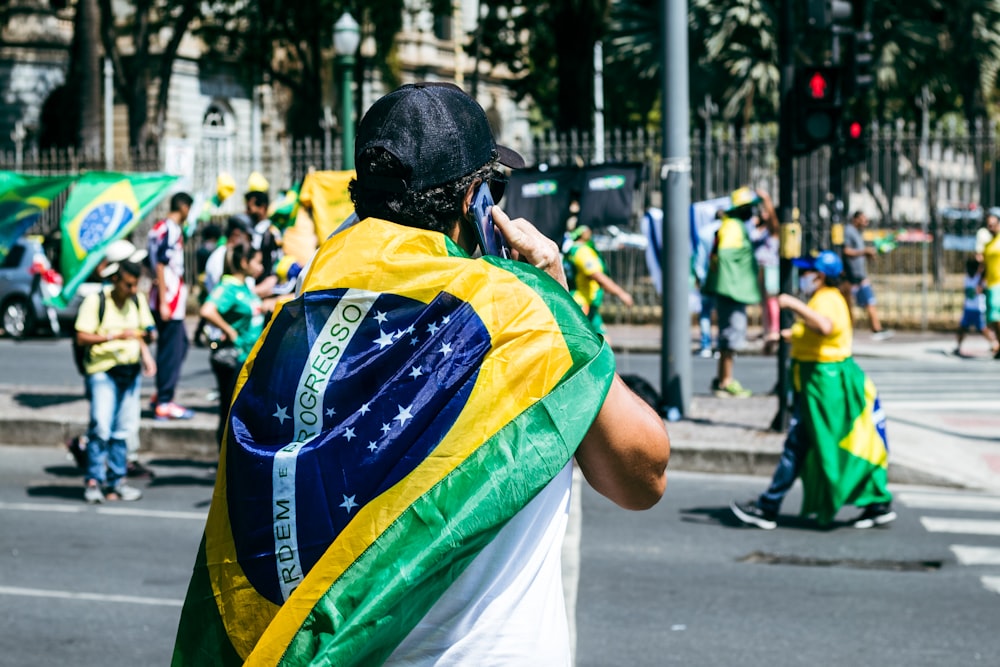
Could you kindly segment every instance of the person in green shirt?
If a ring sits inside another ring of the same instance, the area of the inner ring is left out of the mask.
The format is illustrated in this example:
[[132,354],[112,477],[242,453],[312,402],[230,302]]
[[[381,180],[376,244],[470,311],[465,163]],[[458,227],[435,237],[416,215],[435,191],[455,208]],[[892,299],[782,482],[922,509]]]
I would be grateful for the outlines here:
[[761,303],[761,293],[758,280],[758,266],[746,226],[753,215],[753,208],[760,200],[758,193],[746,186],[733,192],[731,206],[724,214],[710,255],[708,270],[702,292],[714,296],[716,303],[719,357],[717,374],[712,387],[716,396],[743,398],[750,396],[751,392],[743,387],[733,376],[735,354],[746,347],[747,325],[746,305]]
[[262,251],[247,244],[236,244],[228,249],[226,259],[226,272],[219,283],[211,292],[200,310],[201,317],[220,329],[225,339],[215,344],[210,357],[211,368],[216,377],[219,395],[219,420],[217,428],[217,443],[220,447],[226,421],[240,371],[263,330],[265,319],[262,300],[255,293],[250,284],[263,272]]
[[581,225],[569,233],[572,244],[566,253],[566,258],[572,265],[573,280],[570,286],[572,295],[598,333],[605,334],[605,327],[600,312],[605,292],[612,294],[628,306],[633,306],[633,297],[607,274],[603,259],[592,242],[592,231],[587,225]]

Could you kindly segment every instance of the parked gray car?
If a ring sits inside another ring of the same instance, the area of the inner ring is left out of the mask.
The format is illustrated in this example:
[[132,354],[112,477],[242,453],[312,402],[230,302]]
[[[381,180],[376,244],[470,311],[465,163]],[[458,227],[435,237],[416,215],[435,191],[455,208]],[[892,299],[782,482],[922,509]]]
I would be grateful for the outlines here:
[[2,316],[2,328],[6,335],[18,338],[33,334],[43,328],[50,334],[53,330],[53,319],[43,301],[43,281],[47,277],[45,272],[51,269],[40,242],[35,237],[22,237],[12,247],[0,266],[0,316]]

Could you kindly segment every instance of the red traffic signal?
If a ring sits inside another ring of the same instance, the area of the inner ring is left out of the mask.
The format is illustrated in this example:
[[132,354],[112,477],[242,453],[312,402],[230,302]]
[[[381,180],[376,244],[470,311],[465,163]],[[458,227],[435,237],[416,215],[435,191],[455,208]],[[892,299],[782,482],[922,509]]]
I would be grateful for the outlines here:
[[814,100],[826,100],[830,88],[828,80],[823,73],[817,71],[812,73],[808,81],[809,96]]
[[863,133],[863,129],[861,123],[857,121],[853,121],[848,124],[848,138],[854,140],[861,140]]

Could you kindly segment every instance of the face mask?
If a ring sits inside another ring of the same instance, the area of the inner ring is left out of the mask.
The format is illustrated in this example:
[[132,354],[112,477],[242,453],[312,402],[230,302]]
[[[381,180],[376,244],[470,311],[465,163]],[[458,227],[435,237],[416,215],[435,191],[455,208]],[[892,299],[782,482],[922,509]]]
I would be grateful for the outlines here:
[[818,288],[818,285],[813,276],[807,275],[802,275],[799,280],[799,288],[801,293],[808,298],[814,294]]

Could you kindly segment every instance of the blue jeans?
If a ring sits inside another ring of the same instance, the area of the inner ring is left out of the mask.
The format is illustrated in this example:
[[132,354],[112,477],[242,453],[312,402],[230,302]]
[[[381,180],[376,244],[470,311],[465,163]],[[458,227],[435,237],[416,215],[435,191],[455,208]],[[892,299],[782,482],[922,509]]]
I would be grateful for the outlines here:
[[702,349],[712,349],[711,321],[712,313],[715,307],[715,301],[713,296],[701,294],[701,310],[699,316],[700,344]]
[[88,463],[86,481],[95,480],[99,485],[113,487],[126,476],[127,440],[130,433],[137,429],[140,416],[140,394],[141,376],[137,376],[130,386],[122,387],[106,373],[98,372],[87,376],[86,382],[90,397],[90,426],[88,434]]
[[790,427],[779,462],[773,474],[770,486],[757,500],[758,506],[766,512],[778,512],[784,498],[793,485],[799,474],[808,449],[808,443],[799,436],[799,422],[797,409],[791,419]]

